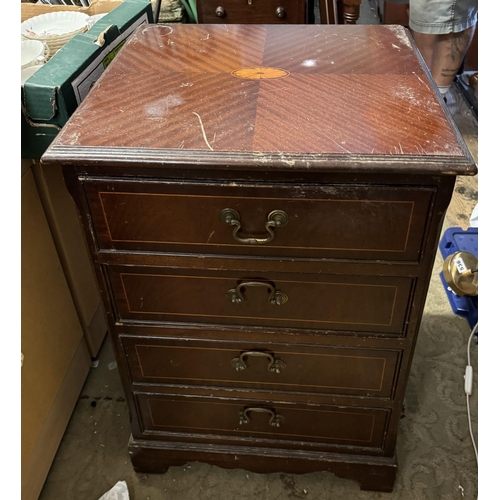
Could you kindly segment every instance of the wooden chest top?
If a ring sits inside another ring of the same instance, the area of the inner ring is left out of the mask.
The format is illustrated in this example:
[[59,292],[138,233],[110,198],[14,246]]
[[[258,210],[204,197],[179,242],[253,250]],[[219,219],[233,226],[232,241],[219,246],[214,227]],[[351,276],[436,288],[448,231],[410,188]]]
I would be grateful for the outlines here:
[[58,136],[44,157],[45,161],[82,163],[91,159],[94,165],[112,160],[127,164],[138,160],[159,163],[223,165],[242,164],[256,168],[295,168],[392,172],[402,169],[427,173],[474,174],[475,166],[454,125],[438,100],[435,89],[414,50],[407,30],[399,26],[359,25],[179,25],[141,26],[130,39]]

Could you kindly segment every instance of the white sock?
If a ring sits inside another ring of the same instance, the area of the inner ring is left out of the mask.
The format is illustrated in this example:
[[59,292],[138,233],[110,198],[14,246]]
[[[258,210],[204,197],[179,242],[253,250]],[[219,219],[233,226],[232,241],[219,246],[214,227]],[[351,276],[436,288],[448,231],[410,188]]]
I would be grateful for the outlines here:
[[448,86],[440,86],[438,87],[442,95],[446,94],[450,89],[451,85],[446,85]]

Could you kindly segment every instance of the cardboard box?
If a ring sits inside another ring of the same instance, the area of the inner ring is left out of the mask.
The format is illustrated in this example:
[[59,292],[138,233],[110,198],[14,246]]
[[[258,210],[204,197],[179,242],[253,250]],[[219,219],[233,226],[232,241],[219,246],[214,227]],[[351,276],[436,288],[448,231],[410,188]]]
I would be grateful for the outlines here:
[[81,327],[45,215],[30,164],[22,161],[21,196],[21,350],[24,357],[21,372],[21,493],[23,500],[37,500],[88,373],[91,361],[84,341]]
[[82,12],[90,16],[98,14],[111,12],[115,8],[123,3],[124,0],[92,0],[90,7],[80,7],[69,5],[47,5],[43,4],[21,3],[21,22],[36,16],[57,11],[71,11]]
[[21,4],[22,20],[51,11],[64,10],[82,11],[91,15],[107,12],[109,13],[96,23],[88,32],[76,35],[65,45],[38,71],[26,81],[21,91],[21,158],[39,159],[52,141],[122,46],[139,25],[153,22],[153,14],[150,0],[94,0],[89,8],[69,6]]

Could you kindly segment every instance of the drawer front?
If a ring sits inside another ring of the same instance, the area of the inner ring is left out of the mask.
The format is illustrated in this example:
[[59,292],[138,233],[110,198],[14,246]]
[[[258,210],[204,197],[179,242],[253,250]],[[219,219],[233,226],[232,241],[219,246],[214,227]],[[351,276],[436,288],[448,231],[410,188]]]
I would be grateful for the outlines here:
[[200,22],[206,24],[210,23],[245,24],[266,24],[283,23],[296,24],[305,22],[305,4],[303,0],[241,0],[237,1],[231,0],[202,0],[198,5]]
[[374,332],[402,333],[409,304],[412,278],[395,277],[299,275],[285,274],[278,276],[243,276],[237,272],[218,272],[136,267],[109,266],[109,277],[119,318],[123,322],[130,320],[205,323],[257,326],[307,328],[311,329]]
[[136,394],[144,432],[186,433],[194,437],[210,435],[211,440],[214,435],[274,441],[278,443],[295,442],[302,446],[305,442],[321,444],[326,449],[336,446],[357,446],[367,448],[382,448],[390,410],[384,409],[349,408],[330,405],[315,406],[311,405],[248,401],[244,400],[146,394]]
[[109,249],[168,252],[315,258],[373,259],[400,261],[417,261],[422,247],[424,230],[434,189],[428,188],[381,187],[344,185],[328,186],[257,186],[210,184],[185,184],[172,182],[94,181],[85,182],[93,223],[100,249]]
[[133,381],[140,383],[169,384],[199,386],[233,387],[285,392],[317,393],[389,398],[394,384],[399,357],[399,351],[344,348],[320,348],[275,344],[271,347],[253,344],[206,341],[177,341],[173,339],[121,337],[121,341],[124,347]]

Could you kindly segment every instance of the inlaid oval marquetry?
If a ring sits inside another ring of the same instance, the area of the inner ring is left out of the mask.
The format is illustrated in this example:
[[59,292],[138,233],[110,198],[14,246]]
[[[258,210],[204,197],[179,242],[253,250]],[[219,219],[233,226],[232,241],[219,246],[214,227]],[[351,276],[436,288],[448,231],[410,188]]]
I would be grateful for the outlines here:
[[[44,161],[64,157],[66,163],[80,164],[91,161],[94,166],[109,160],[131,164],[137,158],[159,164],[197,164],[200,169],[211,169],[214,164],[228,168],[308,170],[431,173],[475,172],[475,166],[462,140],[458,141],[403,26],[345,25],[205,24],[198,25],[152,26],[139,29],[113,65],[113,72],[103,77],[46,153]],[[277,0],[267,12],[274,17],[277,6],[285,8],[287,23],[298,16],[298,3],[291,0]],[[214,14],[216,7],[223,4],[229,17],[228,5],[209,0],[203,3],[203,19],[209,11],[214,23],[222,20]],[[240,6],[233,15],[246,16],[251,11]],[[121,82],[120,92],[116,92],[116,80]],[[162,74],[160,88],[156,82]]]
[[231,74],[236,77],[240,78],[249,79],[270,79],[283,78],[289,76],[290,72],[279,68],[263,67],[255,67],[253,68],[245,68],[234,70]]

